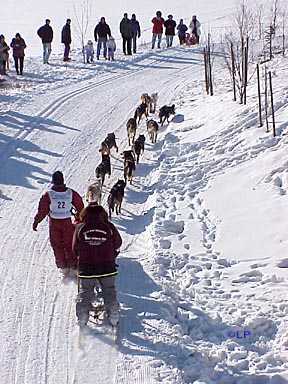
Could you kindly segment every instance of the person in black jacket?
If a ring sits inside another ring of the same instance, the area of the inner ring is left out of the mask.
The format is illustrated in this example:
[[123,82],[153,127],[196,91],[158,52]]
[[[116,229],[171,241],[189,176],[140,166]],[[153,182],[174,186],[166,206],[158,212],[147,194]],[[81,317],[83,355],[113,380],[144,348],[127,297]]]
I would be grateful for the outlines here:
[[136,15],[134,14],[132,14],[131,21],[132,33],[132,37],[133,53],[136,53],[137,45],[137,38],[140,38],[141,34],[140,25],[138,21],[136,19]]
[[106,22],[104,17],[101,17],[100,21],[97,25],[94,30],[94,36],[95,40],[97,43],[97,60],[99,60],[100,54],[101,49],[103,44],[103,51],[104,49],[103,55],[106,60],[107,58],[107,39],[108,35],[110,38],[111,34],[111,31],[109,26]]
[[61,37],[61,41],[64,45],[65,47],[64,52],[64,56],[63,61],[66,62],[71,60],[69,57],[70,49],[70,45],[72,41],[71,36],[71,29],[70,25],[71,23],[71,19],[67,19],[66,23],[63,28],[62,31]]
[[117,298],[115,283],[117,272],[116,258],[119,253],[119,249],[122,243],[121,237],[116,227],[109,221],[107,213],[103,207],[90,202],[87,207],[82,210],[80,214],[80,222],[76,227],[74,234],[72,246],[73,251],[78,259],[78,275],[79,289],[76,306],[76,313],[79,326],[85,326],[89,319],[89,311],[95,298],[95,288],[100,285],[102,292],[104,303],[104,307],[109,321],[112,325],[116,325],[119,320],[119,311],[120,307]]
[[24,74],[23,73],[24,62],[24,58],[25,54],[24,51],[26,47],[26,44],[24,40],[21,36],[20,33],[16,33],[15,38],[13,38],[11,43],[10,45],[13,50],[13,56],[17,75],[19,75],[19,62],[20,64],[20,75]]
[[10,49],[5,40],[5,38],[3,34],[1,34],[0,37],[0,74],[5,75],[6,75],[6,69],[8,68],[9,58],[9,51]]
[[166,38],[167,48],[172,47],[173,39],[173,38],[175,35],[176,22],[173,20],[173,16],[172,15],[168,15],[168,19],[164,22],[165,32]]
[[53,30],[50,25],[50,20],[46,18],[45,24],[46,25],[44,25],[38,29],[37,33],[40,38],[41,38],[43,46],[43,63],[45,64],[49,64],[48,61],[52,50],[51,48],[51,44],[53,40]]
[[[127,13],[124,13],[124,16],[121,22],[120,23],[120,32],[122,37],[123,43],[123,51],[124,55],[129,54],[127,55],[132,55],[132,50],[131,52],[132,44],[132,25],[130,19],[128,19],[128,17]],[[126,45],[127,47],[127,52],[126,49]]]

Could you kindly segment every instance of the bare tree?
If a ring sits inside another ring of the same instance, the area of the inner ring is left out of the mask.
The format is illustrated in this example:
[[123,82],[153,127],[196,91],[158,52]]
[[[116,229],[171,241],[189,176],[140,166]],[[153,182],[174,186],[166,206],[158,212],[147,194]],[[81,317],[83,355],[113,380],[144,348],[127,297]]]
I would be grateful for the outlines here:
[[80,3],[75,4],[73,5],[75,20],[76,20],[75,27],[77,36],[81,43],[81,45],[83,56],[83,61],[85,64],[85,50],[84,50],[87,32],[89,27],[92,12],[92,8],[90,0],[84,0]]
[[[233,89],[237,88],[240,102],[246,104],[246,91],[249,80],[249,70],[248,66],[249,62],[249,40],[252,35],[254,29],[255,19],[253,10],[247,6],[246,1],[243,1],[240,5],[235,17],[235,32],[231,31],[226,36],[225,58],[227,66],[233,82]],[[235,99],[235,90],[234,92],[234,101]]]

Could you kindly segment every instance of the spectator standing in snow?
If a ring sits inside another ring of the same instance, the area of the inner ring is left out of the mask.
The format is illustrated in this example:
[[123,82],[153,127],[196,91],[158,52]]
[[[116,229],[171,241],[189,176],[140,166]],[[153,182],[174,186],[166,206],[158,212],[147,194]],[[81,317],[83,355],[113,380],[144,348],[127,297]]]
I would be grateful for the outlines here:
[[38,211],[34,219],[33,230],[37,231],[38,224],[47,216],[49,216],[49,235],[52,248],[54,252],[56,265],[65,276],[69,271],[77,268],[77,259],[75,255],[72,251],[72,243],[74,232],[74,226],[71,220],[72,213],[71,212],[73,207],[76,211],[76,215],[80,213],[84,206],[81,196],[73,190],[67,187],[64,183],[64,177],[61,171],[56,171],[52,176],[52,188],[41,197],[38,207]]
[[116,46],[115,39],[111,36],[110,36],[107,42],[108,55],[108,59],[110,62],[110,60],[114,61],[114,53],[116,50]]
[[[132,25],[130,19],[128,19],[128,17],[127,13],[124,13],[124,16],[121,22],[120,23],[120,32],[122,37],[123,45],[123,51],[124,55],[132,55]],[[126,49],[127,47],[127,51]]]
[[188,27],[183,23],[183,19],[180,19],[180,21],[177,27],[179,40],[181,46],[182,45],[183,45],[185,41],[186,35],[186,31],[187,33]]
[[158,48],[161,48],[161,43],[163,31],[164,19],[163,20],[161,11],[157,11],[156,14],[156,18],[155,16],[152,20],[153,25],[152,34],[153,34],[152,39],[152,49],[154,49],[156,38],[158,38]]
[[24,62],[24,58],[25,54],[24,51],[26,47],[26,44],[24,40],[21,36],[20,33],[16,33],[15,38],[13,38],[11,43],[10,45],[13,50],[13,56],[17,75],[19,75],[19,63],[20,65],[20,75],[24,74],[23,73]]
[[191,30],[191,34],[195,34],[194,35],[196,39],[197,44],[199,44],[199,42],[201,31],[200,29],[201,25],[199,21],[198,21],[196,16],[194,15],[190,23],[189,27]]
[[0,37],[0,74],[5,75],[6,75],[6,70],[8,66],[9,55],[9,51],[10,49],[5,40],[5,38],[3,34],[1,34]]
[[69,57],[70,50],[70,46],[72,41],[71,34],[71,19],[67,19],[66,23],[62,29],[61,37],[61,41],[64,45],[64,56],[63,61],[66,62],[71,60]]
[[92,63],[94,60],[94,51],[93,42],[90,40],[88,40],[87,44],[84,48],[84,50],[86,58],[86,62],[88,63]]
[[40,38],[41,38],[43,46],[43,63],[45,64],[49,64],[49,62],[48,61],[52,50],[51,45],[51,44],[53,40],[53,30],[51,26],[50,25],[50,20],[46,18],[45,24],[46,25],[44,25],[38,29],[37,33]]
[[170,14],[164,24],[165,28],[165,31],[167,48],[172,47],[173,41],[173,39],[175,35],[176,22],[173,20],[173,16]]
[[106,60],[107,58],[107,37],[111,37],[111,31],[109,26],[106,22],[104,17],[101,17],[100,21],[95,28],[94,32],[94,36],[95,40],[97,43],[97,60],[99,60],[101,49],[103,44],[103,55]]
[[83,326],[87,324],[89,317],[89,312],[92,303],[95,298],[95,288],[100,284],[103,296],[105,309],[109,320],[116,323],[119,318],[119,305],[116,292],[115,283],[117,272],[115,261],[122,243],[121,237],[117,229],[112,223],[108,221],[108,216],[104,208],[98,205],[90,204],[80,214],[80,222],[76,227],[73,239],[73,250],[78,258],[78,272],[79,290],[76,307],[76,313],[79,325]]
[[137,19],[135,14],[132,14],[131,20],[132,34],[132,39],[133,53],[136,53],[137,47],[137,38],[140,38],[141,34],[140,25]]

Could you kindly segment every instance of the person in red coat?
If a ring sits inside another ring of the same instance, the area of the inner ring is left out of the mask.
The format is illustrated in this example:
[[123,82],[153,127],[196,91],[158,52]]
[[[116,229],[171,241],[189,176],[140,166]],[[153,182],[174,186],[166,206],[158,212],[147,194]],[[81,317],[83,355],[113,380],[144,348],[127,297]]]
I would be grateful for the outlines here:
[[37,231],[38,224],[47,216],[49,216],[49,233],[50,241],[55,257],[56,266],[65,274],[69,273],[70,269],[77,269],[77,258],[72,249],[72,243],[74,231],[74,226],[71,220],[72,212],[73,207],[76,211],[76,215],[80,213],[84,206],[81,196],[75,191],[67,187],[64,183],[64,178],[62,172],[56,171],[52,176],[52,188],[43,195],[39,201],[38,210],[33,223],[33,230]]
[[163,20],[161,11],[157,11],[156,14],[156,18],[155,16],[152,20],[153,25],[152,34],[153,34],[152,39],[152,49],[154,49],[156,38],[158,38],[158,43],[157,45],[159,49],[161,47],[161,43],[163,31],[164,19]]
[[108,214],[102,206],[91,203],[80,213],[80,222],[76,227],[73,239],[73,251],[78,257],[78,273],[79,289],[76,307],[76,313],[79,325],[83,326],[87,324],[89,317],[89,311],[95,298],[95,289],[100,284],[104,301],[105,308],[108,318],[113,326],[119,321],[119,305],[117,299],[115,284],[115,278],[117,274],[116,262],[115,261],[122,243],[121,236],[116,228],[108,219]]

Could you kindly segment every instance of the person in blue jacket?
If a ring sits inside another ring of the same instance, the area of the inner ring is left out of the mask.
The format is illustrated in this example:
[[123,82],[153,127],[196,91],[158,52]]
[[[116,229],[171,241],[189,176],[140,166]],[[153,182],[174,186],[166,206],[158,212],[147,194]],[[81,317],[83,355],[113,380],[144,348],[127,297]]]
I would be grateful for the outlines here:
[[134,14],[133,13],[131,18],[132,34],[132,43],[133,53],[136,53],[137,47],[137,38],[140,38],[141,34],[140,26],[139,22],[136,18],[136,15]]
[[180,19],[178,26],[177,25],[178,34],[180,45],[183,45],[185,43],[186,33],[188,29],[188,27],[183,23],[183,19]]

